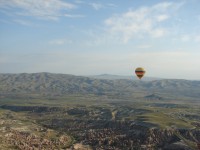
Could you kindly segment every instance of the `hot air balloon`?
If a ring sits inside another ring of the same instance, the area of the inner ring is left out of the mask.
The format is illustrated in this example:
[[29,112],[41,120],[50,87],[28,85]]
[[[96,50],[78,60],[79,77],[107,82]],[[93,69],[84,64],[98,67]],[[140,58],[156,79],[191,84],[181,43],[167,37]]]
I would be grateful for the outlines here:
[[145,72],[144,68],[140,67],[139,67],[137,68],[136,68],[135,72],[138,78],[140,79],[144,76]]

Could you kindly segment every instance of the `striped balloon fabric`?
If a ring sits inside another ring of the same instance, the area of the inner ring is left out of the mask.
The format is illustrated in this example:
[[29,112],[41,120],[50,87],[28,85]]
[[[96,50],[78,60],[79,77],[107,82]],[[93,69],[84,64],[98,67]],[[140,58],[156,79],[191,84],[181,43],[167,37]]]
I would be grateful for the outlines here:
[[139,67],[137,68],[136,68],[135,72],[138,78],[140,79],[144,76],[145,72],[144,68],[140,67]]

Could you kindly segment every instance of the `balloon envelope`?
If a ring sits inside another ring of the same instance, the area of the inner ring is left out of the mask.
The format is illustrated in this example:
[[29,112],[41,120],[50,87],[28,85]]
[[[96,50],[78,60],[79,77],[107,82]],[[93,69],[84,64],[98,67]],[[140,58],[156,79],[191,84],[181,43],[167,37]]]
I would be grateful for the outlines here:
[[137,68],[136,68],[135,72],[138,78],[140,79],[144,76],[145,72],[144,68],[140,67],[139,67]]

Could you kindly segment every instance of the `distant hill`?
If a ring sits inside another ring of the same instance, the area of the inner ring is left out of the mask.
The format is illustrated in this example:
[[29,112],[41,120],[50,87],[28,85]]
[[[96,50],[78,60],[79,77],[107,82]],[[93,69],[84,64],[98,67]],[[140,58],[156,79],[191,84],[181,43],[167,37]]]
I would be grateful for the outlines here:
[[110,96],[116,98],[122,98],[136,99],[140,98],[149,99],[157,99],[161,100],[170,99],[199,99],[200,95],[200,81],[180,80],[165,79],[161,80],[145,81],[125,79],[117,79],[113,80],[103,79],[97,79],[93,77],[89,77],[77,76],[65,74],[41,73],[33,73],[29,74],[25,73],[19,74],[0,74],[0,96],[8,95],[25,94],[25,95],[29,94],[50,95],[55,96],[71,94],[88,94],[105,95]]
[[[89,77],[97,79],[105,79],[109,80],[124,79],[135,80],[139,80],[135,75],[133,76],[126,76],[116,75],[106,74],[103,74],[99,75],[87,76]],[[141,79],[144,81],[150,81],[157,80],[161,80],[161,78],[151,77],[145,77]]]

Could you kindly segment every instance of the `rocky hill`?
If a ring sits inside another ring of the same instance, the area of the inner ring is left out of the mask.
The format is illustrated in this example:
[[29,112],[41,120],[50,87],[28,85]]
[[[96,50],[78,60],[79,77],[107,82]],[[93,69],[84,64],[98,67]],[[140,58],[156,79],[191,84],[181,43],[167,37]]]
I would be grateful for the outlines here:
[[129,79],[118,79],[114,80],[100,79],[96,79],[87,77],[70,75],[66,74],[39,73],[26,74],[28,73],[23,73],[19,74],[0,74],[0,95],[11,94],[39,94],[43,95],[48,94],[62,95],[71,94],[87,94],[108,95],[108,94],[117,96],[134,97],[140,97],[152,99],[154,97],[147,97],[152,94],[158,99],[170,99],[176,98],[184,99],[182,98],[197,99],[200,97],[200,81],[196,81],[172,79],[168,79],[149,81],[137,81]]

